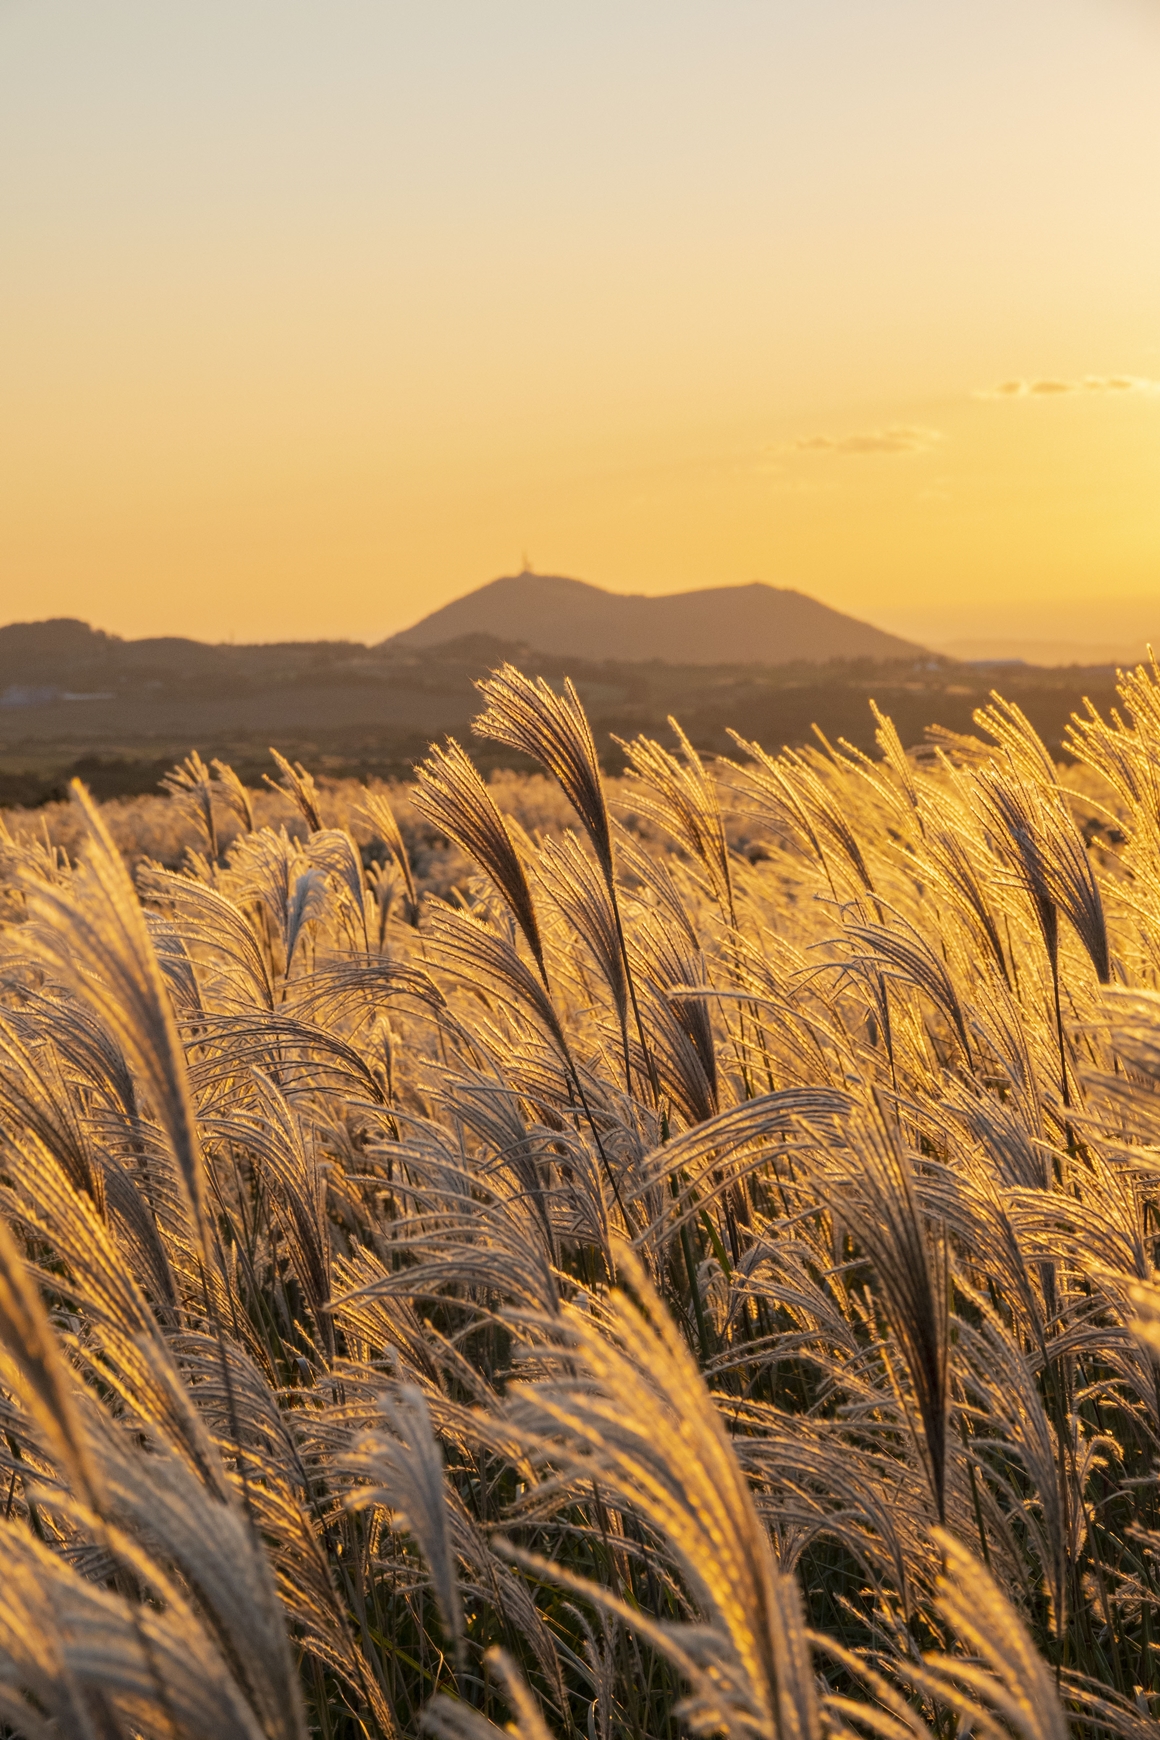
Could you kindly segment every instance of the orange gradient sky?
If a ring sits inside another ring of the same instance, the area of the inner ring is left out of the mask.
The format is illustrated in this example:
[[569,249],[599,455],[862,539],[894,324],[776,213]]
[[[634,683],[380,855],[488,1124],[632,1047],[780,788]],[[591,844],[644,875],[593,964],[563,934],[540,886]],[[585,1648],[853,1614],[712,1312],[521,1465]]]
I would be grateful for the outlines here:
[[0,0],[0,621],[72,614],[121,633],[252,639],[383,636],[522,561],[623,591],[659,592],[764,578],[911,635],[1160,636],[1160,8],[1139,0],[328,0]]

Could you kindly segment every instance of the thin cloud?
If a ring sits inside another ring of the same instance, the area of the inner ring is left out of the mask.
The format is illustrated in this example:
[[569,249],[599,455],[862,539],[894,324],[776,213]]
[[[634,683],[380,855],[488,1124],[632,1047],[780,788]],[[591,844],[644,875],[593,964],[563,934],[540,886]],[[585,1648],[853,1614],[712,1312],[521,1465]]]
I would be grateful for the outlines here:
[[906,454],[927,451],[943,438],[940,431],[924,427],[896,425],[881,429],[842,436],[821,434],[797,437],[778,449],[783,453],[802,453],[833,454],[846,456]]
[[1160,393],[1160,382],[1146,377],[1114,375],[1110,376],[1089,376],[1078,379],[1048,378],[1006,380],[993,387],[980,391],[976,396],[981,398],[1000,399],[1095,394]]

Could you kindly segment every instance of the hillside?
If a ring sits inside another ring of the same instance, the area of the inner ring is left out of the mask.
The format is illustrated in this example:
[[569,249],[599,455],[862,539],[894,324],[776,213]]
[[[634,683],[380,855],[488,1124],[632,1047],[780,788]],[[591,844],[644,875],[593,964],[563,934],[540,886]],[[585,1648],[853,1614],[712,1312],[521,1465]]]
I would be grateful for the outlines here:
[[521,641],[546,654],[568,654],[585,660],[662,661],[673,664],[704,665],[752,663],[779,665],[796,661],[825,662],[836,659],[890,660],[916,657],[923,649],[832,609],[803,594],[758,583],[657,596],[615,594],[576,579],[525,572],[491,582],[431,614],[384,644],[397,647],[429,648],[467,635],[486,634],[504,641]]
[[25,707],[33,694],[60,699],[111,696],[123,691],[139,697],[152,693],[212,695],[297,683],[307,671],[349,666],[360,658],[381,661],[360,644],[334,641],[248,645],[214,644],[178,637],[153,637],[127,641],[69,617],[12,624],[0,628],[0,708]]
[[[669,740],[668,716],[677,715],[697,746],[711,753],[732,753],[729,726],[773,749],[808,741],[813,726],[873,750],[872,698],[893,715],[905,744],[918,742],[931,721],[963,732],[997,680],[1056,750],[1067,718],[1085,694],[1106,707],[1114,695],[1112,671],[968,667],[926,655],[904,659],[705,664],[583,659],[573,654],[540,653],[524,643],[472,636],[431,648],[332,642],[225,647],[178,639],[123,641],[71,620],[0,627],[0,805],[39,804],[59,794],[74,773],[102,797],[152,791],[165,768],[192,749],[230,761],[252,784],[268,769],[271,743],[320,774],[405,777],[431,741],[450,733],[466,741],[480,704],[474,681],[507,659],[554,682],[571,675],[590,712],[602,756],[611,769],[621,761],[611,737],[643,732]],[[497,745],[476,744],[474,752],[489,767],[520,763]]]

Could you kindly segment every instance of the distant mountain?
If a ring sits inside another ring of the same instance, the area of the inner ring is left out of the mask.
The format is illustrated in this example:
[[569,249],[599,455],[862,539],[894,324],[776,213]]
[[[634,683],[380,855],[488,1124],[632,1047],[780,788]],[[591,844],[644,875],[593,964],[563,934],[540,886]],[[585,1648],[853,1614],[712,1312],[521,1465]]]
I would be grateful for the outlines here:
[[836,659],[909,660],[923,653],[920,647],[832,609],[799,592],[758,583],[657,596],[615,594],[575,579],[524,572],[491,582],[431,614],[383,644],[392,648],[428,648],[478,633],[525,644],[543,652],[586,660],[661,661],[678,665],[757,664],[780,665],[798,661],[825,662]]
[[1064,666],[1072,667],[1135,666],[1148,658],[1145,640],[1110,642],[1017,639],[1006,637],[976,637],[939,644],[938,650],[947,657],[965,662],[1018,662],[1041,667]]

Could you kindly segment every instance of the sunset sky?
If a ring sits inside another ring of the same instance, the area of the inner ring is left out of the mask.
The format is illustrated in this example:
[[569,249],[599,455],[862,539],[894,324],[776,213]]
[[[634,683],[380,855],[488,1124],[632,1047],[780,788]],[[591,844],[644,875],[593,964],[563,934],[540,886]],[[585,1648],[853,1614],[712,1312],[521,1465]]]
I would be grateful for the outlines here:
[[1160,6],[1150,0],[256,0],[0,0],[0,621],[72,614],[123,634],[183,633],[211,639],[380,638],[522,561],[622,591],[661,592],[760,579],[793,587],[910,636],[1160,637]]

